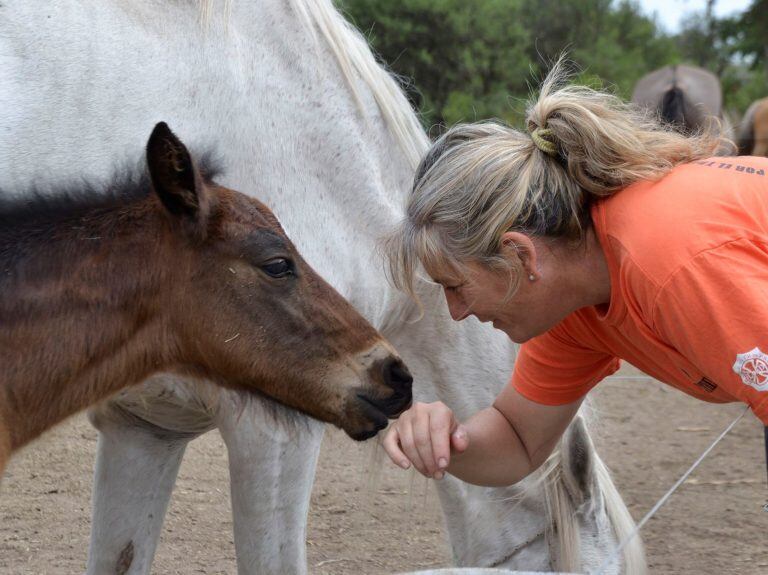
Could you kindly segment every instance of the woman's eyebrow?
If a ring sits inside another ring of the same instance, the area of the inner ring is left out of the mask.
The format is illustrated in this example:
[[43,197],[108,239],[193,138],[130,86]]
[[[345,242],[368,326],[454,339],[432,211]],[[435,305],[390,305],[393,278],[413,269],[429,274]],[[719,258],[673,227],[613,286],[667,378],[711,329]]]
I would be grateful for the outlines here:
[[464,281],[462,279],[458,278],[444,279],[440,279],[432,278],[432,281],[446,288],[451,287],[457,287],[463,285]]

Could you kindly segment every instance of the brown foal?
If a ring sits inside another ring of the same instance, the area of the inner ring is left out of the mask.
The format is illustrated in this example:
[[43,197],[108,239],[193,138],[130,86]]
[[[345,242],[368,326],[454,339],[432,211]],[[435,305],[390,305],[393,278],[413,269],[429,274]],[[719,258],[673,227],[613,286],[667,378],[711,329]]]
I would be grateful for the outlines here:
[[126,177],[103,190],[89,189],[36,197],[30,201],[7,200],[0,203],[0,474],[10,454],[64,418],[158,371],[167,371],[209,380],[230,388],[257,391],[319,419],[342,427],[353,439],[369,439],[411,403],[411,376],[391,346],[301,258],[269,209],[255,199],[213,183],[197,166],[182,143],[163,122],[153,130],[146,148],[147,168],[140,177]]

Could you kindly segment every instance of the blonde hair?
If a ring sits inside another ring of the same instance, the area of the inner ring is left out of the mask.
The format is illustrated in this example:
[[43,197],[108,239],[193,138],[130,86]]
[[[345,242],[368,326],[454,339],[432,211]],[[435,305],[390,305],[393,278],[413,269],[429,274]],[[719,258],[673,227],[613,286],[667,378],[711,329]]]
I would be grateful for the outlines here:
[[[514,229],[532,236],[580,240],[590,224],[589,205],[593,199],[608,196],[639,180],[658,180],[678,164],[714,155],[721,141],[714,124],[708,130],[685,136],[661,124],[657,118],[607,92],[577,85],[568,85],[569,76],[561,58],[546,77],[535,100],[529,102],[526,111],[527,129],[555,145],[540,148],[530,135],[495,121],[455,125],[434,143],[419,165],[406,208],[406,218],[385,243],[392,283],[413,295],[415,275],[419,262],[429,271],[442,270],[464,274],[467,262],[472,261],[495,268],[511,266],[499,253],[501,234]],[[512,263],[511,276],[514,291],[519,280],[519,271]]]

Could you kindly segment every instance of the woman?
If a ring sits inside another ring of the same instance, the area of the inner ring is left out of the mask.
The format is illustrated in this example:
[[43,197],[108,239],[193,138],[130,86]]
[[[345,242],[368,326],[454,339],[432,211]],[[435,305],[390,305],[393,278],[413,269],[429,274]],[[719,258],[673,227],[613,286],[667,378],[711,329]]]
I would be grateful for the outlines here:
[[680,136],[611,95],[584,87],[562,86],[563,68],[558,64],[545,81],[538,100],[528,107],[526,134],[494,122],[455,126],[434,144],[418,170],[402,227],[388,244],[394,283],[413,294],[419,264],[443,288],[451,317],[458,322],[472,315],[507,333],[511,340],[522,344],[511,381],[490,407],[459,423],[443,403],[415,404],[390,429],[383,444],[392,461],[407,469],[411,464],[424,475],[440,479],[446,471],[470,483],[492,486],[514,484],[543,464],[590,389],[626,360],[652,376],[698,398],[713,402],[744,401],[768,425],[768,296],[768,160],[764,158],[710,158],[722,141],[710,133]]

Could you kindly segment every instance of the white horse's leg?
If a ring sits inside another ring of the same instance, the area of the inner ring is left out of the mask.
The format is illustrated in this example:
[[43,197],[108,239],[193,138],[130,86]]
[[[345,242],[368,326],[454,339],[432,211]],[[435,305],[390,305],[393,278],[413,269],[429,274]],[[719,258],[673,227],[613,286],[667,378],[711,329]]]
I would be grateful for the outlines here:
[[[491,404],[512,371],[514,352],[511,343],[505,335],[480,324],[472,318],[459,323],[451,321],[442,294],[438,288],[424,286],[419,295],[427,313],[418,321],[405,320],[402,324],[384,332],[402,355],[414,377],[414,400],[427,402],[439,399],[453,409],[457,419],[463,420]],[[550,553],[545,536],[547,527],[544,497],[522,496],[518,486],[507,488],[489,488],[470,485],[449,475],[435,483],[443,512],[454,562],[459,567],[515,567],[524,565],[526,569],[550,570]]]
[[186,445],[192,436],[166,431],[147,423],[140,424],[136,418],[115,404],[106,404],[91,414],[91,422],[100,430],[94,480],[92,526],[87,571],[91,575],[114,573],[130,575],[149,574],[165,513]]
[[[286,574],[299,575],[307,572],[305,543],[307,518],[312,487],[324,426],[320,423],[263,400],[235,398],[233,402],[222,402],[218,418],[219,430],[228,448],[235,542],[239,575],[281,575]],[[238,401],[247,401],[246,407],[237,405]]]
[[188,383],[166,373],[149,379],[141,386],[124,391],[114,399],[103,403],[89,413],[90,420],[99,431],[99,437],[92,505],[92,528],[87,572],[93,575],[110,574],[132,575],[149,574],[166,510],[186,446],[190,440],[213,428],[219,397],[219,390],[203,383]]

